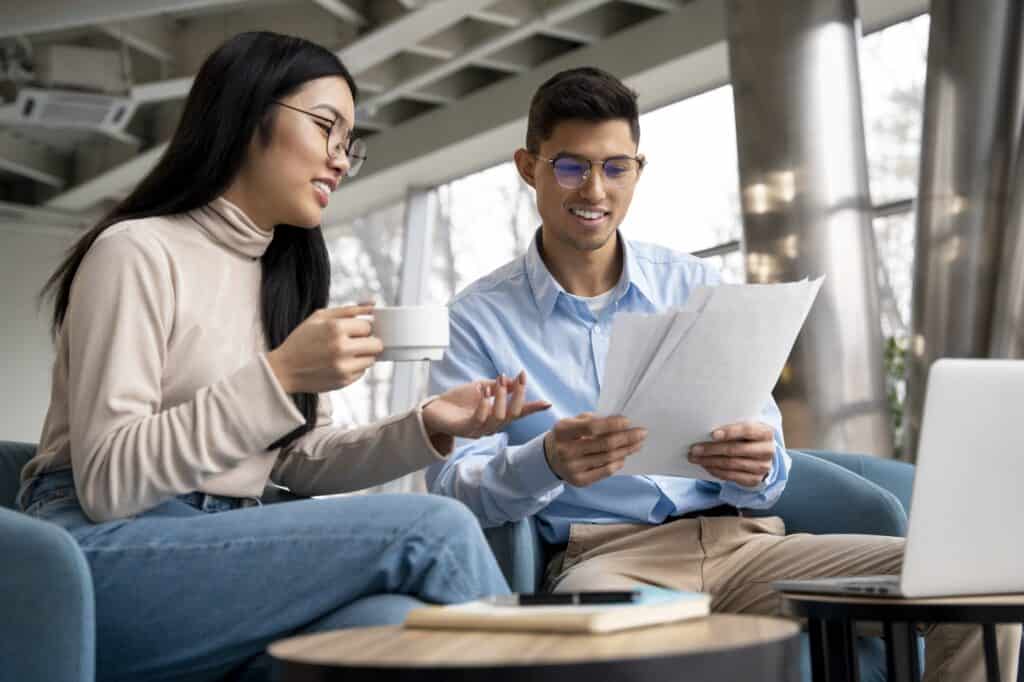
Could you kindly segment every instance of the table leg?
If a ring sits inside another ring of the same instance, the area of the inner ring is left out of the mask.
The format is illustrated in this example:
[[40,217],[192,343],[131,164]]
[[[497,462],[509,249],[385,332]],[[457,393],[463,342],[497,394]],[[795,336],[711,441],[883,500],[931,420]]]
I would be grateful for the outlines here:
[[983,630],[983,640],[986,666],[987,678],[988,682],[1000,682],[1000,677],[998,651],[995,629],[995,624],[991,623],[982,624]]
[[916,629],[912,623],[886,622],[884,626],[884,633],[886,648],[887,677],[890,682],[917,682],[921,679]]
[[823,621],[816,619],[808,619],[807,624],[809,637],[811,664],[812,682],[827,682],[825,667],[825,643],[823,633]]
[[848,621],[827,621],[808,619],[808,626],[810,638],[812,673],[814,682],[854,682],[859,679],[853,624]]

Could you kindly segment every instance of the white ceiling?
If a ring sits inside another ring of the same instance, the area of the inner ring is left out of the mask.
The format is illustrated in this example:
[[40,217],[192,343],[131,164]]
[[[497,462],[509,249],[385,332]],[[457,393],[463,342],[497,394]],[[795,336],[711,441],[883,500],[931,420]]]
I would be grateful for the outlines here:
[[[508,159],[524,135],[526,110],[531,93],[544,79],[560,69],[587,64],[610,70],[638,90],[644,111],[728,82],[723,0],[77,0],[1,1],[0,46],[34,56],[53,44],[116,49],[125,57],[132,80],[127,94],[138,106],[127,132],[139,141],[75,132],[16,129],[0,125],[0,201],[4,202],[0,222],[13,220],[11,206],[20,206],[23,220],[44,224],[59,216],[87,221],[136,183],[152,167],[173,127],[194,73],[206,55],[227,37],[243,30],[265,29],[300,35],[335,49],[354,75],[362,91],[356,119],[363,135],[369,136],[370,159],[360,176],[345,184],[333,198],[325,224],[335,223],[399,199],[414,187],[431,186]],[[926,12],[928,0],[860,0],[865,32]]]

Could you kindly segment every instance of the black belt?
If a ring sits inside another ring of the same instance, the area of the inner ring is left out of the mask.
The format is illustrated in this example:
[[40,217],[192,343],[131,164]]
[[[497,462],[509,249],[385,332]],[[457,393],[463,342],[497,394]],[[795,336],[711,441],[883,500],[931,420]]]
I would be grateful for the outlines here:
[[678,516],[670,517],[665,520],[665,523],[683,519],[692,519],[702,517],[743,517],[742,509],[733,506],[728,504],[724,504],[705,509],[690,511]]

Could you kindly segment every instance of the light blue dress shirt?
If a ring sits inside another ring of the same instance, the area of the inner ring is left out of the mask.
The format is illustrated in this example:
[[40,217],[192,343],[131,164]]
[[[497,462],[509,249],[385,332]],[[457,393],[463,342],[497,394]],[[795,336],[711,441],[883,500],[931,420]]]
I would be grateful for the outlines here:
[[[427,469],[427,483],[432,492],[453,497],[467,504],[487,527],[536,515],[543,538],[552,543],[566,543],[571,523],[661,523],[669,517],[726,503],[739,507],[760,508],[770,507],[784,490],[791,461],[785,451],[779,410],[770,397],[760,419],[774,428],[776,448],[771,473],[757,488],[678,477],[615,475],[584,488],[563,483],[549,468],[544,453],[543,438],[557,420],[596,410],[614,315],[620,311],[655,313],[683,305],[695,287],[720,284],[718,271],[698,258],[655,245],[627,241],[619,234],[624,250],[624,268],[609,303],[596,318],[584,300],[565,291],[551,275],[539,254],[536,235],[526,254],[466,287],[450,304],[451,345],[442,361],[432,365],[429,392],[437,394],[462,383],[503,374],[512,378],[524,369],[527,373],[527,400],[545,400],[553,404],[549,410],[512,422],[504,432],[476,440],[459,440],[451,456]],[[680,409],[685,411],[687,401],[700,400],[700,395],[679,395]]]

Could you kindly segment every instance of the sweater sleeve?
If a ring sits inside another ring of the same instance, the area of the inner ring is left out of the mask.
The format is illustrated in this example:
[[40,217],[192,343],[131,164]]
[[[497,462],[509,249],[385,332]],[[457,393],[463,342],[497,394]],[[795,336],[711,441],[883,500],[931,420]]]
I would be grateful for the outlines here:
[[431,444],[422,416],[422,407],[432,399],[427,398],[414,408],[365,426],[345,427],[332,425],[329,395],[320,395],[317,427],[282,450],[271,475],[274,481],[303,496],[330,494],[353,491],[381,484],[445,459]]
[[79,499],[88,518],[100,522],[130,516],[153,507],[175,495],[195,490],[207,479],[228,470],[305,422],[276,381],[263,355],[197,392],[192,400],[164,409],[161,390],[168,338],[174,321],[174,292],[167,255],[154,238],[125,229],[105,234],[90,247],[75,276],[63,329],[69,349],[68,393],[71,460]]

